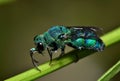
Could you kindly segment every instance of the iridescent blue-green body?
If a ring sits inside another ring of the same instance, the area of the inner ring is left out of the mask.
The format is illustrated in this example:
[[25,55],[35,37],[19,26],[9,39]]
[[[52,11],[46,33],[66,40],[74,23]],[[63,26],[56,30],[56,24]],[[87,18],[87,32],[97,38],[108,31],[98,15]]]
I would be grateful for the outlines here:
[[80,50],[84,49],[88,49],[97,51],[101,51],[103,50],[105,46],[103,42],[99,37],[97,34],[97,32],[101,29],[94,27],[88,27],[70,26],[72,27],[64,26],[54,26],[52,27],[47,31],[40,35],[36,35],[34,38],[34,42],[36,46],[36,48],[34,48],[30,49],[30,53],[32,60],[34,66],[39,70],[36,65],[37,61],[33,58],[33,54],[36,52],[41,53],[39,54],[44,54],[42,53],[46,48],[48,52],[50,57],[50,62],[52,61],[52,57],[53,53],[59,49],[60,47],[61,51],[60,58],[64,53],[65,45],[67,45],[76,49],[80,49]]
[[33,58],[33,54],[36,52],[40,53],[41,55],[42,53],[45,49],[47,49],[50,57],[50,63],[52,60],[52,56],[55,51],[60,48],[61,50],[61,54],[60,55],[61,57],[64,53],[65,45],[66,45],[64,41],[68,39],[68,37],[66,37],[70,34],[70,30],[63,26],[54,26],[52,27],[47,31],[41,35],[36,35],[34,38],[34,42],[36,46],[36,48],[32,48],[30,51],[30,53],[34,67],[35,66],[36,68],[37,64],[36,66],[37,61]]
[[101,40],[97,34],[98,33],[96,32],[101,30],[95,27],[86,27],[82,26],[84,27],[80,27],[74,26],[76,27],[72,26],[74,27],[70,28],[71,34],[71,42],[67,44],[70,46],[77,49],[89,49],[97,51],[102,51],[104,49],[105,45],[102,40]]

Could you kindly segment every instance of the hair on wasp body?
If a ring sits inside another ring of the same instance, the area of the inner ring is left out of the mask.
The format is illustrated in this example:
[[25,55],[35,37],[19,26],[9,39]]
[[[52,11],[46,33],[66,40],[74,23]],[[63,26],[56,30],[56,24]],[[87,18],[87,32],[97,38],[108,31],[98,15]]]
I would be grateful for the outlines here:
[[43,51],[47,49],[48,53],[50,57],[50,65],[52,61],[52,57],[55,51],[58,51],[56,50],[61,49],[61,55],[60,53],[59,57],[63,56],[65,50],[65,46],[67,45],[76,49],[82,50],[83,49],[87,49],[97,51],[102,51],[104,49],[105,45],[97,33],[100,32],[101,32],[101,28],[84,26],[54,26],[50,28],[47,31],[40,35],[36,35],[34,38],[34,42],[36,47],[31,49],[30,50],[30,54],[32,61],[33,65],[38,69],[37,65],[38,61],[33,57],[33,53],[34,55],[37,51],[38,53],[43,55]]

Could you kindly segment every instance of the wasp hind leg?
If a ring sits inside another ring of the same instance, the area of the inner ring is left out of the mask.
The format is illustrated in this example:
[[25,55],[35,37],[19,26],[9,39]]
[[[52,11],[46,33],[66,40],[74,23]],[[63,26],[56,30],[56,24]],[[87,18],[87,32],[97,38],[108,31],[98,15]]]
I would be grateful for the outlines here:
[[58,61],[65,53],[65,47],[64,45],[61,49],[61,53],[58,57]]
[[65,53],[65,47],[64,45],[61,49],[61,55],[60,53],[59,58],[61,58]]

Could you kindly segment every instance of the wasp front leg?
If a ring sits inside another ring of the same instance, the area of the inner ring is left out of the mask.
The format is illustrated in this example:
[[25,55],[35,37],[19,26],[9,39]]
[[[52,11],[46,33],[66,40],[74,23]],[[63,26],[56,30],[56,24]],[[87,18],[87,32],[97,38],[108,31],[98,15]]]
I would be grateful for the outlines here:
[[30,54],[32,62],[34,66],[37,70],[41,71],[38,67],[37,63],[39,62],[36,60],[35,59],[33,56],[33,54],[37,51],[35,50],[37,49],[33,48],[31,49],[30,50]]

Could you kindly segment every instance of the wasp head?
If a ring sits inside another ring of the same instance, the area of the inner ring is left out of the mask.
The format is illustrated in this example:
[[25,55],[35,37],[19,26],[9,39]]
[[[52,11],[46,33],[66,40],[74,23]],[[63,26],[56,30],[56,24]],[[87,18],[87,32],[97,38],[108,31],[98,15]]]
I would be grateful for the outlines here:
[[36,50],[37,52],[42,54],[43,50],[44,52],[45,46],[45,42],[42,35],[36,35],[34,38],[34,42],[36,46]]

